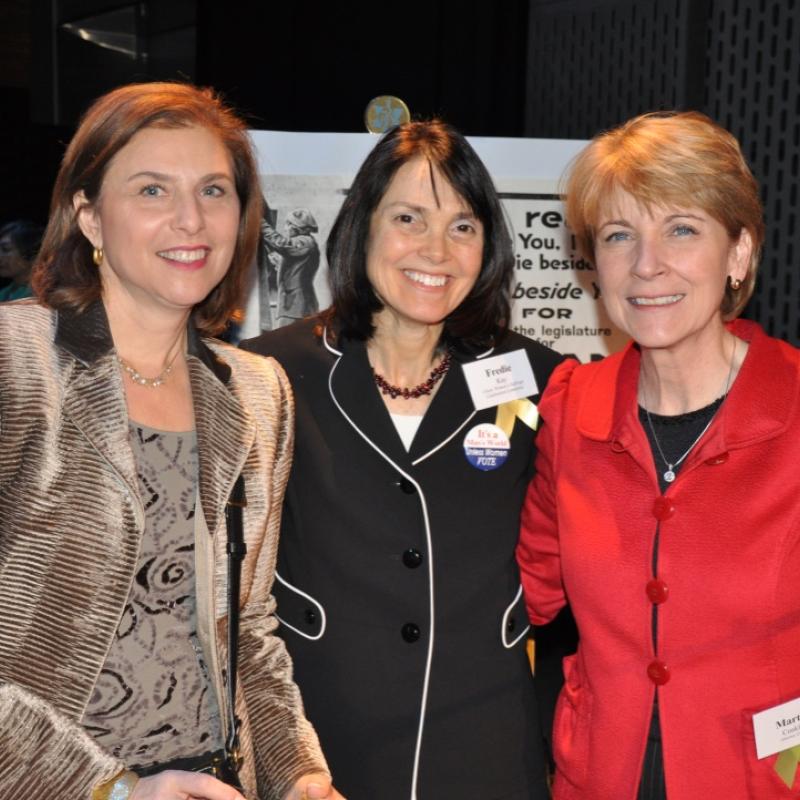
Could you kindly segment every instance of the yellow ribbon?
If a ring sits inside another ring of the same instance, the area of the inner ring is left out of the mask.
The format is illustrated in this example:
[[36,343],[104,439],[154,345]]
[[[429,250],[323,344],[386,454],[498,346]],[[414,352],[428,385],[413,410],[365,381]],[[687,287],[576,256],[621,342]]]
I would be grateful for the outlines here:
[[526,651],[528,658],[531,671],[532,674],[535,674],[535,642],[533,638],[528,638],[526,644]]
[[534,432],[538,425],[539,415],[537,406],[526,398],[509,401],[500,404],[497,408],[497,414],[495,424],[502,429],[506,436],[510,439],[514,428],[515,420],[518,418]]
[[775,770],[789,789],[792,789],[800,760],[800,745],[796,745],[779,753],[778,757],[775,764]]

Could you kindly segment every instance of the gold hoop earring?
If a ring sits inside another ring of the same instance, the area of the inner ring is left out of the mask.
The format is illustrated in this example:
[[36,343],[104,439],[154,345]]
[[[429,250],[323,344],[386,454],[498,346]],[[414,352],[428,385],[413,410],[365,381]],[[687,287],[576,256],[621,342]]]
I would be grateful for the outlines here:
[[738,279],[729,279],[730,287],[734,292],[739,291],[742,285],[742,280],[737,278]]
[[102,264],[104,257],[104,252],[102,247],[93,247],[92,259],[95,265],[98,267]]

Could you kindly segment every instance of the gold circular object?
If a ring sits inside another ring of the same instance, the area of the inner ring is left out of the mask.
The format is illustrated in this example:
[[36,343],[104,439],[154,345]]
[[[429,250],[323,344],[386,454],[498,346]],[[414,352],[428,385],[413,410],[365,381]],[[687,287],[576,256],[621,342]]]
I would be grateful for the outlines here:
[[364,119],[367,130],[372,133],[383,133],[396,126],[410,121],[410,113],[408,107],[403,100],[394,96],[379,96],[372,99],[366,107]]
[[127,800],[133,792],[139,779],[136,773],[127,770],[123,770],[108,781],[100,785],[93,788],[92,795],[92,800]]

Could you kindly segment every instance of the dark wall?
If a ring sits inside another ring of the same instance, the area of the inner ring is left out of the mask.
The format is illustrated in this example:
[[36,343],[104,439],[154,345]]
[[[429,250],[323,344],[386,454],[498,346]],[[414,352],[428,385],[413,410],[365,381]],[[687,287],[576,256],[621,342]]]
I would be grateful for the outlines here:
[[738,137],[761,185],[767,228],[767,236],[756,292],[747,314],[763,323],[769,331],[796,344],[800,344],[800,233],[798,223],[798,165],[800,161],[800,5],[794,0],[783,2],[744,2],[740,0],[715,0],[709,17],[704,110]]
[[152,79],[188,79],[220,89],[255,127],[288,130],[364,132],[363,116],[368,101],[379,94],[396,94],[406,101],[415,115],[441,114],[469,134],[519,136],[523,130],[528,1],[512,0],[492,4],[478,0],[429,0],[425,3],[394,6],[360,0],[349,3],[277,3],[207,0],[2,0],[0,14],[0,101],[12,124],[0,129],[0,177],[16,191],[0,197],[0,220],[22,215],[45,219],[49,192],[63,148],[81,111],[99,94],[124,82]]
[[394,94],[405,100],[414,115],[441,114],[468,133],[486,135],[521,135],[523,127],[524,64],[527,47],[527,1],[519,0],[490,3],[480,0],[429,0],[424,4],[383,4],[358,0],[348,3],[266,3],[253,7],[247,18],[228,12],[223,3],[200,2],[198,13],[198,79],[224,90],[238,106],[251,111],[257,127],[284,130],[333,131],[364,131],[363,114],[369,100],[380,94]]
[[612,127],[637,114],[647,110],[701,107],[704,97],[702,73],[706,49],[706,27],[710,0],[659,0],[655,2],[636,0],[532,0],[529,21],[529,54],[527,70],[525,135],[542,137],[589,138],[599,130]]
[[[470,135],[584,138],[646,110],[697,107],[737,134],[762,186],[769,232],[760,279],[748,313],[776,334],[800,344],[800,278],[795,263],[800,251],[800,228],[797,223],[797,174],[800,161],[800,3],[796,0],[546,0],[439,0],[399,6],[356,0],[348,4],[236,2],[213,0],[4,0],[0,5],[0,100],[6,121],[0,128],[0,179],[8,190],[0,195],[0,222],[19,215],[45,220],[50,187],[77,115],[94,97],[115,85],[133,80],[183,78],[218,87],[248,118],[254,127],[290,130],[362,131],[365,104],[378,94],[397,94],[420,116],[440,114]],[[74,33],[81,26],[117,35],[103,42],[87,41]]]
[[800,345],[800,228],[797,223],[797,180],[800,157],[800,4],[794,0],[771,2],[764,0],[661,0],[641,3],[634,0],[533,0],[530,5],[525,128],[525,136],[585,138],[637,114],[656,109],[697,109],[706,113],[737,136],[761,186],[767,225],[767,237],[757,288],[745,314],[763,324],[769,332]]
[[61,142],[71,131],[48,126],[40,126],[31,124],[31,84],[33,7],[29,0],[4,0],[0,5],[0,106],[3,122],[0,126],[0,184],[5,188],[0,194],[0,224],[13,218],[24,217],[45,222],[50,191],[62,150]]
[[135,3],[116,0],[2,0],[0,7],[0,101],[4,122],[0,127],[0,178],[5,186],[14,189],[0,194],[0,222],[24,216],[44,223],[46,219],[52,185],[67,142],[71,138],[77,118],[93,99],[114,86],[138,80],[161,78],[193,79],[196,55],[195,0],[141,0]]

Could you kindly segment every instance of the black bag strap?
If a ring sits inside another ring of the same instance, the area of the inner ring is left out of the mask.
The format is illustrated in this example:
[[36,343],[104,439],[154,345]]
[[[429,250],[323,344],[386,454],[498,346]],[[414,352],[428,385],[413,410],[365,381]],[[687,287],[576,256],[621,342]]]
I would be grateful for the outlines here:
[[240,720],[236,717],[235,706],[238,651],[240,581],[241,571],[241,563],[247,552],[243,531],[243,509],[246,505],[245,485],[243,476],[239,475],[235,483],[226,507],[227,548],[228,560],[228,653],[227,686],[229,730],[225,748],[232,765],[238,770],[241,766],[241,756],[239,744],[239,734]]

